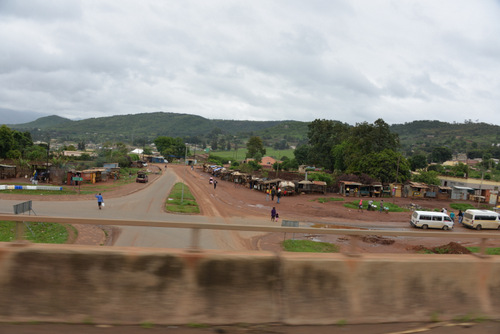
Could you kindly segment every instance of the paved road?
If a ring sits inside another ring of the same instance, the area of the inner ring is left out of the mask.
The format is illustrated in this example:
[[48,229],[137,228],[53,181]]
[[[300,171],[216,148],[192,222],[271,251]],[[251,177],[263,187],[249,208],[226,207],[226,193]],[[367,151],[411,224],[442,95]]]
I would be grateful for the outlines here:
[[[178,222],[216,223],[243,223],[262,224],[262,222],[245,219],[231,218],[217,216],[189,215],[170,214],[163,210],[166,198],[174,184],[181,181],[180,177],[175,173],[174,168],[169,168],[158,178],[143,189],[126,196],[106,199],[104,192],[105,207],[101,210],[97,209],[96,200],[66,201],[41,201],[33,200],[33,208],[37,215],[80,218],[78,217],[93,218],[147,220]],[[170,248],[186,248],[190,246],[191,240],[191,231],[187,229],[173,229],[150,227],[120,227],[121,231],[112,244],[119,246],[155,247]],[[201,232],[200,239],[200,248],[207,249],[243,250],[249,248],[248,238],[256,234],[206,230]],[[0,212],[12,213],[12,206],[19,203],[19,200],[0,200]],[[192,173],[181,171],[181,177],[191,177]],[[210,201],[210,195],[206,200]]]

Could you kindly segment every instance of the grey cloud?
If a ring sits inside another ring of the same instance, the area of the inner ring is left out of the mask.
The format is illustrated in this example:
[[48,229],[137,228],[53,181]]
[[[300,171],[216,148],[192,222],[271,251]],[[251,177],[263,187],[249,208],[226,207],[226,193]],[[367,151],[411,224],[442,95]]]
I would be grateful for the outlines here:
[[0,16],[8,17],[10,16],[28,19],[47,21],[56,19],[63,20],[70,20],[81,17],[82,13],[81,5],[80,1],[76,0],[66,1],[68,0],[32,0],[28,1],[6,0],[2,0],[0,3]]

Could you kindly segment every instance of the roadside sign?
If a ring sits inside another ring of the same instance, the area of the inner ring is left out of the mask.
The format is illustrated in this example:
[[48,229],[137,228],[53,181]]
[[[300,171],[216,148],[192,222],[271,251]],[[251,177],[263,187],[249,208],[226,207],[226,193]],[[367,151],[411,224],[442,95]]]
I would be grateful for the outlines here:
[[81,177],[72,177],[72,180],[75,181],[83,181],[83,178]]

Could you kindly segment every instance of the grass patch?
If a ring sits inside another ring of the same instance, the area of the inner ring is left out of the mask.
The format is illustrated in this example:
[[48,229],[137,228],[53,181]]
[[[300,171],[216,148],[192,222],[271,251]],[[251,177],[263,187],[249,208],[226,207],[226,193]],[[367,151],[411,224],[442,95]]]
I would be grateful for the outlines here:
[[196,323],[189,323],[187,326],[187,327],[192,328],[207,328],[210,326],[206,324]]
[[[493,248],[486,248],[485,253],[488,255],[500,255],[500,247],[497,247]],[[480,251],[480,247],[465,247],[468,249],[472,252],[475,253],[479,253]]]
[[179,213],[191,213],[191,214],[200,212],[198,205],[194,197],[191,193],[188,187],[180,182],[175,184],[170,193],[167,199],[165,208],[168,212]]
[[[409,211],[408,209],[400,207],[399,206],[389,202],[388,201],[384,201],[384,207],[387,207],[389,212],[405,212]],[[358,200],[350,202],[344,204],[344,207],[352,209],[358,209],[359,200]],[[380,206],[380,202],[378,201],[374,201],[373,204],[377,206],[374,211],[379,211]],[[363,210],[367,210],[368,206],[368,200],[363,200]]]
[[[68,238],[68,233],[66,228],[64,225],[55,223],[44,223],[30,222],[24,226],[25,239],[35,243],[42,243],[63,244],[67,242]],[[5,242],[15,241],[16,222],[8,221],[2,221],[0,224],[0,241]]]
[[[244,160],[246,156],[247,150],[246,148],[240,148],[237,150],[232,150],[228,151],[226,150],[222,151],[216,150],[218,151],[210,151],[210,154],[232,161],[239,161]],[[279,160],[284,156],[286,156],[291,159],[294,159],[293,149],[281,150],[276,150],[271,147],[265,147],[266,151],[265,156],[270,156],[274,157]]]
[[327,197],[329,198],[323,197],[322,198],[318,198],[311,201],[318,201],[320,203],[326,203],[332,201],[344,201],[344,198],[332,197]]
[[339,247],[336,245],[324,242],[318,242],[307,240],[294,240],[288,239],[290,240],[285,240],[282,244],[283,250],[291,252],[304,252],[327,253],[335,253],[339,252]]
[[470,314],[465,314],[467,315],[458,316],[453,319],[454,321],[461,322],[472,322],[470,321],[477,322],[483,322],[488,320],[489,318],[486,316]]
[[[22,189],[14,190],[0,190],[0,193],[12,194],[35,195],[74,195],[78,193],[77,189],[76,191],[71,188],[67,187],[63,187],[63,190],[26,190]],[[80,194],[90,194],[95,193],[95,191],[82,190]]]
[[449,207],[455,210],[460,210],[464,211],[468,209],[472,209],[476,208],[472,205],[468,203],[451,203]]
[[154,324],[149,322],[143,322],[142,324],[141,322],[141,327],[145,329],[149,329],[154,328]]

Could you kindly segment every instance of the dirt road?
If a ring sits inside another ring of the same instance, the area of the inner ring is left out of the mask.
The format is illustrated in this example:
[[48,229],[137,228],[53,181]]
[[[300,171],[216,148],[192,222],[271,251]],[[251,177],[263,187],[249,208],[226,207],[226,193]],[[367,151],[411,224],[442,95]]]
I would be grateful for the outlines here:
[[[392,213],[387,214],[371,211],[359,211],[343,207],[346,201],[357,201],[357,199],[343,198],[334,194],[315,194],[288,196],[282,197],[279,204],[274,201],[266,200],[265,194],[230,182],[218,180],[216,189],[209,181],[209,175],[200,168],[193,169],[182,165],[170,165],[166,171],[162,165],[152,165],[152,172],[162,168],[162,174],[150,173],[150,182],[146,184],[132,183],[104,192],[106,204],[105,210],[97,211],[94,195],[40,196],[33,198],[28,195],[0,194],[0,211],[11,212],[12,204],[32,198],[36,203],[37,215],[74,216],[155,220],[186,221],[231,224],[270,225],[277,224],[270,221],[270,213],[273,206],[278,210],[281,219],[301,221],[301,225],[319,227],[317,235],[296,235],[296,237],[336,243],[343,247],[349,243],[343,238],[321,235],[321,227],[340,227],[370,229],[410,229],[409,223],[410,212]],[[209,249],[255,249],[281,251],[280,243],[283,239],[282,234],[262,234],[219,231],[204,231],[203,243],[202,247]],[[122,233],[112,239],[112,244],[123,246],[162,247],[184,248],[188,243],[189,236],[186,231],[130,227],[121,229]],[[162,209],[172,185],[183,180],[195,196],[202,214],[196,215],[176,215],[167,213]],[[425,238],[418,239],[402,238],[392,238],[395,242],[366,242],[359,245],[363,252],[384,252],[413,253],[415,246],[438,246],[450,241]],[[446,207],[450,211],[450,201],[396,198],[386,200],[403,207],[415,204],[429,209]],[[79,239],[75,243],[84,243],[88,240],[102,244],[103,230],[80,227]],[[343,200],[320,203],[319,199],[326,197],[338,197]],[[463,246],[478,245],[479,240],[461,240]],[[101,237],[85,238],[88,233],[100,233]],[[469,231],[456,224],[455,231]],[[479,235],[489,231],[477,231]],[[492,242],[487,246],[495,246]]]

